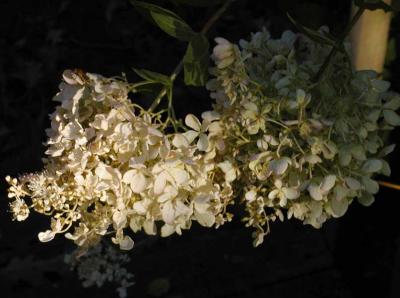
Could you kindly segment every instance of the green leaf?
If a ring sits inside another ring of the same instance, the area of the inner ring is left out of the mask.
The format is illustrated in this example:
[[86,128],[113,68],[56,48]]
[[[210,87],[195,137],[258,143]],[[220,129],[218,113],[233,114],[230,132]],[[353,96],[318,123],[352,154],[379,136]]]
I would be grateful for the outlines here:
[[382,160],[382,168],[380,172],[382,174],[388,177],[391,175],[391,169],[389,163],[384,160]]
[[363,176],[361,179],[361,181],[364,187],[365,191],[369,193],[370,194],[374,194],[378,193],[379,189],[379,183],[374,180],[366,176]]
[[366,117],[366,119],[373,122],[377,122],[379,119],[381,112],[381,110],[379,109],[375,109],[370,112],[369,113]]
[[395,96],[383,105],[384,110],[385,109],[396,110],[400,108],[400,97],[396,96]]
[[390,82],[378,79],[374,80],[371,80],[371,86],[379,92],[384,92],[388,90],[390,86]]
[[325,177],[321,183],[321,185],[320,187],[322,191],[327,192],[335,185],[336,181],[336,175],[329,175]]
[[352,157],[352,156],[351,152],[349,148],[345,147],[346,148],[342,148],[339,152],[339,162],[341,166],[348,166],[350,164]]
[[400,124],[400,117],[397,113],[392,110],[383,110],[383,114],[385,121],[389,124],[393,126],[399,126]]
[[352,190],[359,190],[361,186],[360,182],[356,179],[352,177],[347,177],[346,176],[345,181],[348,187]]
[[130,0],[131,4],[140,10],[144,11],[149,14],[152,19],[158,26],[161,29],[168,34],[180,40],[185,41],[190,41],[196,34],[185,21],[172,11],[163,8],[156,5],[145,2],[133,0]]
[[346,198],[340,199],[342,200],[336,200],[338,199],[334,198],[330,201],[331,206],[332,214],[334,218],[340,217],[344,215],[348,209],[349,204]]
[[285,158],[280,158],[282,159],[278,159],[270,161],[268,166],[268,170],[272,171],[275,175],[280,175],[284,174],[287,169],[289,165],[289,160]]
[[159,83],[163,85],[169,86],[172,84],[171,79],[167,76],[163,74],[158,73],[143,69],[137,69],[133,68],[133,71],[140,77],[147,81],[155,83]]
[[204,35],[200,33],[190,42],[188,46],[183,60],[184,64],[184,79],[186,85],[198,86],[202,86],[206,83],[208,76],[209,52],[209,44],[207,39]]
[[350,150],[353,157],[358,160],[362,161],[366,159],[366,155],[365,150],[362,145],[352,145]]
[[357,198],[358,202],[362,205],[367,207],[371,205],[374,201],[374,196],[368,193],[364,192],[362,196]]
[[354,3],[361,8],[367,9],[370,10],[382,9],[386,12],[394,11],[399,10],[394,7],[388,4],[381,0],[355,0]]
[[282,191],[287,199],[292,200],[296,199],[300,196],[300,192],[296,188],[284,187],[283,186]]
[[388,155],[393,152],[396,146],[396,144],[392,144],[387,146],[383,148],[382,148],[378,155],[380,157],[384,157]]
[[364,164],[362,168],[362,172],[363,171],[367,173],[373,173],[378,172],[380,171],[382,167],[382,163],[381,160],[377,159],[368,159]]
[[308,191],[312,199],[319,201],[323,199],[323,195],[319,186],[313,183],[308,186]]
[[227,0],[171,0],[172,2],[190,6],[198,7],[202,7],[215,6]]

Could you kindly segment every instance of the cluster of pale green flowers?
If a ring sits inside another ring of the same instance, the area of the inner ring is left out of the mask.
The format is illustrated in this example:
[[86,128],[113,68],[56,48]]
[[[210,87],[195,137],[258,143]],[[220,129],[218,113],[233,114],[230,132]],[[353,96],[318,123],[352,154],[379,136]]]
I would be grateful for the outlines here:
[[269,222],[294,217],[318,229],[329,218],[343,216],[354,199],[367,206],[372,203],[380,185],[371,177],[376,174],[390,175],[390,167],[383,157],[393,150],[394,145],[384,147],[383,133],[400,125],[400,118],[395,112],[400,106],[400,97],[388,90],[390,84],[378,78],[374,71],[352,72],[346,53],[339,53],[333,60],[327,73],[319,80],[315,80],[316,75],[331,48],[315,43],[303,35],[285,31],[279,39],[273,39],[266,30],[252,35],[250,41],[241,40],[239,46],[217,37],[213,55],[216,66],[211,73],[216,77],[210,81],[207,86],[215,100],[214,109],[220,116],[218,123],[220,128],[213,138],[226,144],[220,154],[230,157],[230,161],[237,174],[234,191],[244,205],[248,215],[243,219],[247,225],[255,228],[254,245],[262,243],[264,235],[269,232]]
[[240,45],[233,44],[222,38],[217,38],[212,57],[217,65],[210,71],[215,78],[208,82],[207,87],[215,101],[212,111],[203,112],[201,121],[192,114],[186,115],[184,132],[166,133],[167,124],[161,113],[153,113],[143,109],[128,98],[132,86],[123,80],[109,79],[93,74],[74,71],[65,71],[59,93],[54,97],[60,104],[51,116],[44,170],[39,173],[24,175],[18,179],[7,177],[13,215],[19,221],[28,218],[30,208],[51,217],[51,229],[38,234],[43,242],[52,240],[56,234],[63,233],[81,247],[94,245],[106,234],[112,234],[112,241],[125,250],[133,248],[133,241],[129,234],[143,230],[146,234],[168,236],[190,228],[193,220],[206,227],[218,227],[233,217],[226,208],[235,201],[246,210],[246,215],[242,220],[255,229],[254,244],[258,246],[269,231],[269,223],[278,219],[282,221],[294,217],[318,229],[329,218],[343,216],[354,199],[367,206],[372,203],[379,187],[372,175],[379,174],[390,175],[390,167],[383,158],[394,149],[393,145],[385,146],[384,134],[400,124],[400,118],[395,111],[400,107],[400,96],[389,91],[389,83],[379,79],[373,71],[353,72],[345,51],[339,53],[332,60],[328,70],[321,78],[315,78],[331,47],[316,43],[303,35],[287,31],[279,39],[273,39],[266,30],[253,34],[250,41],[240,41]]
[[165,134],[161,128],[164,124],[161,115],[144,110],[128,99],[130,85],[122,80],[108,79],[94,74],[65,70],[59,92],[53,100],[61,103],[51,115],[51,128],[47,130],[48,140],[44,170],[38,173],[22,175],[19,179],[7,177],[9,184],[9,196],[12,200],[11,208],[16,220],[21,221],[27,218],[31,209],[51,217],[51,228],[39,234],[39,241],[46,242],[52,240],[56,234],[65,233],[65,237],[72,240],[79,246],[88,247],[97,244],[103,235],[111,234],[113,242],[125,250],[131,249],[134,243],[129,234],[142,230],[149,235],[161,234],[164,238],[174,233],[181,234],[182,230],[190,228],[193,220],[206,227],[219,226],[231,217],[226,208],[232,197],[231,181],[225,178],[226,163],[219,165],[214,162],[211,146],[205,136],[215,117],[214,113],[205,113],[202,126],[194,115],[188,115],[185,121],[190,128],[184,133]]

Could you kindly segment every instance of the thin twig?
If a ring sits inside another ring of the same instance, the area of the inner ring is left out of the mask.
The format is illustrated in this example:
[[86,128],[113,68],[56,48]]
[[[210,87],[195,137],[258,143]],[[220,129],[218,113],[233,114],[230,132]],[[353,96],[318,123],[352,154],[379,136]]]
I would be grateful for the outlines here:
[[378,181],[379,184],[386,187],[397,190],[400,190],[400,185],[384,181]]
[[323,74],[327,68],[330,62],[330,61],[335,55],[343,43],[347,35],[348,35],[355,24],[359,19],[365,10],[365,8],[361,7],[360,7],[352,18],[350,22],[347,26],[342,34],[339,39],[339,44],[335,46],[333,46],[330,52],[323,63],[315,77],[314,81],[318,82],[322,77]]
[[[200,32],[203,34],[207,33],[208,31],[221,16],[224,13],[234,0],[227,0],[224,5],[219,8],[216,12],[206,23],[203,27]],[[162,99],[167,93],[167,92],[170,87],[171,86],[164,86],[156,98],[153,102],[149,109],[149,112],[152,112],[160,103]],[[183,58],[182,58],[179,63],[171,74],[170,76],[171,84],[172,84],[181,71],[183,67]]]

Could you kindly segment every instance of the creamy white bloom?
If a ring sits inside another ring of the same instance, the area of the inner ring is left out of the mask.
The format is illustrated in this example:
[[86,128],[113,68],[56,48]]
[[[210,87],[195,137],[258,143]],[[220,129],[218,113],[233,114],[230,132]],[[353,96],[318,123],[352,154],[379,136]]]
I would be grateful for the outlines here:
[[[16,220],[25,220],[29,214],[29,207],[21,197],[31,197],[32,207],[35,211],[53,216],[50,230],[39,233],[39,239],[43,242],[51,241],[57,234],[64,233],[66,238],[74,241],[77,245],[86,247],[96,244],[105,234],[112,234],[112,241],[123,250],[130,250],[135,246],[130,234],[141,230],[150,235],[160,234],[164,237],[190,228],[193,220],[206,227],[219,226],[229,219],[225,208],[232,198],[232,193],[217,183],[230,183],[235,177],[219,170],[210,155],[202,155],[214,141],[209,141],[208,130],[219,119],[215,112],[203,113],[203,123],[190,113],[186,118],[187,132],[181,133],[165,134],[157,114],[149,113],[132,104],[128,98],[128,86],[126,82],[105,78],[94,74],[66,71],[63,76],[64,81],[60,86],[60,91],[53,99],[61,103],[51,115],[51,127],[47,131],[48,136],[45,169],[42,173],[23,176],[19,180],[7,178],[9,185],[9,197],[15,200],[10,204]],[[162,230],[157,230],[157,221],[162,223]],[[197,145],[191,144],[198,137]]]

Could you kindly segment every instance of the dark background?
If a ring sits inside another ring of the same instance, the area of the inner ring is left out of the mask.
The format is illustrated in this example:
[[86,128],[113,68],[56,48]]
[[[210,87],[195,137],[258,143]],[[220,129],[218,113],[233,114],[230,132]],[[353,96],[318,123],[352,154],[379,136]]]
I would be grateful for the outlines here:
[[[117,297],[113,286],[83,289],[76,275],[63,262],[63,253],[72,251],[72,246],[62,236],[47,244],[38,243],[37,233],[47,227],[49,219],[33,214],[26,222],[12,222],[5,191],[4,176],[40,170],[43,153],[44,129],[49,126],[48,115],[54,108],[51,98],[56,93],[63,69],[75,67],[109,76],[125,72],[131,81],[137,80],[130,67],[144,68],[169,74],[185,51],[185,45],[169,37],[146,21],[124,0],[34,0],[1,0],[0,6],[0,296],[4,298],[31,297]],[[330,221],[319,231],[295,221],[272,225],[272,232],[261,247],[253,249],[250,230],[237,220],[217,230],[207,230],[196,225],[182,236],[174,236],[167,239],[153,238],[129,252],[132,259],[129,269],[135,274],[136,285],[129,289],[129,297],[149,297],[148,289],[151,282],[161,278],[170,284],[163,297],[177,298],[214,297],[282,297],[382,297],[400,298],[400,200],[398,191],[382,189],[371,207],[365,208],[355,203],[343,218]],[[238,0],[211,31],[209,37],[223,36],[235,42],[266,26],[276,37],[285,29],[293,29],[286,17],[287,11],[305,25],[316,28],[327,23],[333,32],[341,32],[348,19],[350,1],[270,1]],[[211,102],[205,89],[185,87],[179,78],[174,92],[177,111],[180,116],[190,112],[197,114],[210,107]],[[216,8],[203,8],[175,7],[164,1],[155,1],[175,10],[197,30]],[[394,90],[400,91],[400,61],[393,50],[385,72]],[[398,148],[391,156],[393,174],[389,181],[400,182],[399,159],[400,152]],[[393,21],[390,34],[393,44],[400,48],[400,19],[396,16]],[[391,137],[393,143],[397,141],[400,133],[396,130]]]

